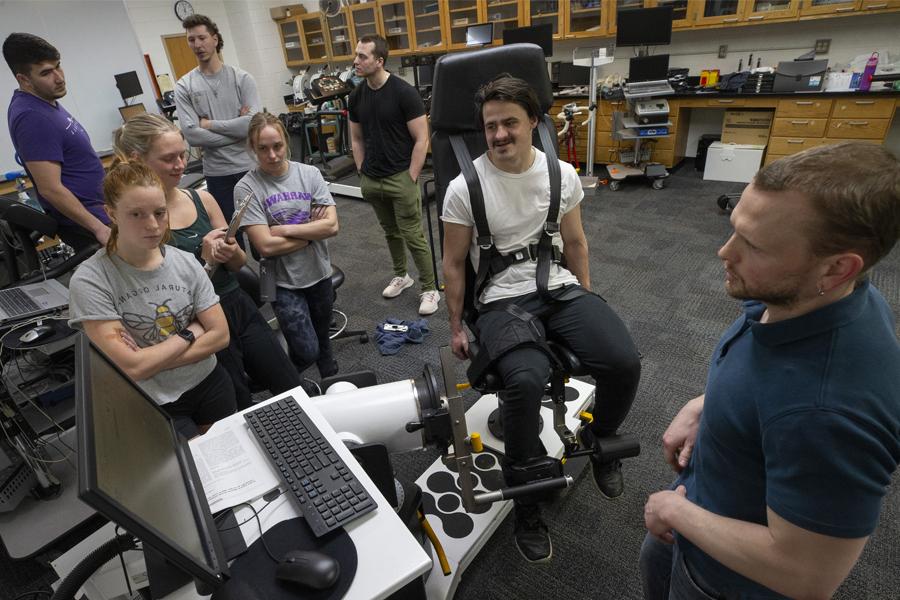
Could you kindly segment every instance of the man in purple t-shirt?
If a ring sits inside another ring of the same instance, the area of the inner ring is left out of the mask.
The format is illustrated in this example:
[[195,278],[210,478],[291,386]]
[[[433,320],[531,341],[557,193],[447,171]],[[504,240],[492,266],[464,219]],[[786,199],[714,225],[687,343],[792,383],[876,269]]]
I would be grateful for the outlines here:
[[3,54],[19,85],[13,96],[8,109],[8,125],[14,148],[35,185],[39,201],[48,213],[58,221],[58,235],[70,246],[79,249],[96,242],[105,244],[110,234],[109,219],[104,210],[102,188],[104,169],[93,148],[87,132],[56,100],[66,95],[66,84],[58,50],[42,38],[26,33],[11,33],[3,43]]

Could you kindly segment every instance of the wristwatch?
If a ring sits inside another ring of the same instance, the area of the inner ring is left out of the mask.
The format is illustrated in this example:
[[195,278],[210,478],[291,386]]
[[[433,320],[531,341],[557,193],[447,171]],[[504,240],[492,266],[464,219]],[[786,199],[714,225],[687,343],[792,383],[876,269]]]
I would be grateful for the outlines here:
[[185,328],[178,331],[176,335],[189,342],[187,343],[192,344],[196,339],[194,334],[189,328]]

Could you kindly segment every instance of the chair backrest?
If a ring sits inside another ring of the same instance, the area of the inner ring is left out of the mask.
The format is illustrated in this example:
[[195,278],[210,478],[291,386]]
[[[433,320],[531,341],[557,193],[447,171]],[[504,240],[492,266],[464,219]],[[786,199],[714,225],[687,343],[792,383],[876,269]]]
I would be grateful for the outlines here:
[[[450,136],[457,134],[462,136],[473,160],[487,150],[484,134],[477,124],[477,115],[474,102],[475,94],[480,87],[501,73],[506,73],[527,81],[536,93],[542,112],[546,113],[553,101],[552,88],[545,58],[540,47],[533,44],[512,44],[470,52],[443,55],[436,63],[433,78],[433,93],[431,111],[431,144],[435,181],[435,196],[438,214],[442,213],[443,201],[449,183],[461,172],[450,144]],[[536,129],[532,143],[537,147],[543,149]]]

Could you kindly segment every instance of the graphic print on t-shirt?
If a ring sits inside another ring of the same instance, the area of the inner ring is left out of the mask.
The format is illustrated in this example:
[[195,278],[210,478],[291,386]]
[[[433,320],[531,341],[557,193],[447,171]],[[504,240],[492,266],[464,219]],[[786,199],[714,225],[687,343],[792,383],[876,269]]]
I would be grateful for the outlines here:
[[[188,326],[194,317],[193,291],[179,284],[149,286],[132,290],[120,295],[118,302],[123,306],[122,319],[136,341],[142,346],[155,345]],[[136,299],[145,294],[151,294],[153,299],[146,298]]]
[[312,193],[304,192],[293,192],[279,192],[268,196],[265,200],[266,207],[271,217],[276,224],[285,225],[304,224],[310,221],[311,204],[313,199]]

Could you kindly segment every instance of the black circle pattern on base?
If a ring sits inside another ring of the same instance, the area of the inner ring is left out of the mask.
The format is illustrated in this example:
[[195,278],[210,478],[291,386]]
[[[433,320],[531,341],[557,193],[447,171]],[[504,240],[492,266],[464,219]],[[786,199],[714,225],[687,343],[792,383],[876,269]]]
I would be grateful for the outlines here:
[[[571,386],[567,385],[565,388],[565,402],[568,403],[572,402],[580,398],[580,394],[578,390]],[[547,396],[545,396],[542,401],[542,406],[549,408],[552,408],[553,404],[552,400]]]
[[[426,480],[426,487],[423,491],[423,505],[425,513],[430,517],[436,517],[440,520],[443,531],[451,538],[461,539],[470,535],[474,529],[474,521],[464,510],[462,503],[461,490],[458,484],[459,476],[455,477],[446,471],[440,471],[431,474]],[[472,477],[475,487],[481,486],[484,490],[495,491],[503,487],[503,480],[498,455],[487,450],[474,456]],[[482,514],[491,509],[489,504],[475,506],[474,514]],[[448,466],[448,470],[456,472],[456,469]]]

